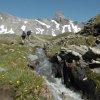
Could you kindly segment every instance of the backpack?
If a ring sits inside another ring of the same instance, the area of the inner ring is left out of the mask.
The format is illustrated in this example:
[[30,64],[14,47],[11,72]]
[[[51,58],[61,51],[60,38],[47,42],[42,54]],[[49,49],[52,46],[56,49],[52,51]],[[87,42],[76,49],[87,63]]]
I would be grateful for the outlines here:
[[27,31],[27,36],[31,35],[31,31]]
[[22,33],[22,38],[24,36],[25,38],[26,34],[24,30]]

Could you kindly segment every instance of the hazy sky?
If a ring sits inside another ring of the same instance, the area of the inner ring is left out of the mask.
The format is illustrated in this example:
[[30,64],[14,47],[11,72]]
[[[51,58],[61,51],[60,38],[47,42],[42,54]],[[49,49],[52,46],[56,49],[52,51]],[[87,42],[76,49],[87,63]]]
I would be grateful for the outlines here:
[[66,18],[71,19],[75,21],[83,22],[88,20],[98,14],[100,14],[100,0],[0,0],[0,12],[6,12],[18,17],[25,18],[53,18],[55,17],[55,13],[57,10],[61,10],[64,14]]

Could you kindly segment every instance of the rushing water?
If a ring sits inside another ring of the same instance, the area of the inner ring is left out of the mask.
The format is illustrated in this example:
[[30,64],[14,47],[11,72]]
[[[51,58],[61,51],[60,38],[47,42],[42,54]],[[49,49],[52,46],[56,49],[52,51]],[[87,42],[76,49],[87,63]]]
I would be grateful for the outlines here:
[[44,76],[47,83],[49,87],[52,92],[54,100],[84,100],[82,99],[81,98],[81,97],[79,93],[75,93],[74,91],[70,89],[65,87],[61,82],[61,79],[55,78],[53,78],[52,73],[52,68],[51,70],[52,65],[48,60],[43,50],[44,49],[38,48],[37,47],[36,56],[38,57],[39,63],[36,67],[35,71],[39,73],[39,74]]

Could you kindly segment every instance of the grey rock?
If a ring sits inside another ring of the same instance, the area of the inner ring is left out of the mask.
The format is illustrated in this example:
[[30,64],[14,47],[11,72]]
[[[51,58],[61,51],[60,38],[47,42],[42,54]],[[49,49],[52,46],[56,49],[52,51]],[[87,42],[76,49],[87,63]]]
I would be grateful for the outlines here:
[[33,61],[38,60],[38,56],[34,55],[31,55],[31,54],[27,57],[31,60],[29,61]]

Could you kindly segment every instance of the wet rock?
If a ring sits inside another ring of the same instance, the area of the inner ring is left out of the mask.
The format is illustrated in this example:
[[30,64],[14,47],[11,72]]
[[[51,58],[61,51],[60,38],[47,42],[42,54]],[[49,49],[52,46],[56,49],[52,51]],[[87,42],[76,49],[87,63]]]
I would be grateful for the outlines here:
[[31,55],[28,56],[29,60],[34,61],[38,59],[38,56],[34,55],[29,54]]
[[28,67],[32,68],[33,70],[39,62],[38,61],[38,56],[30,54],[28,57]]

